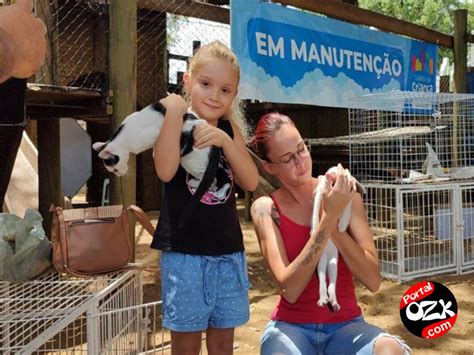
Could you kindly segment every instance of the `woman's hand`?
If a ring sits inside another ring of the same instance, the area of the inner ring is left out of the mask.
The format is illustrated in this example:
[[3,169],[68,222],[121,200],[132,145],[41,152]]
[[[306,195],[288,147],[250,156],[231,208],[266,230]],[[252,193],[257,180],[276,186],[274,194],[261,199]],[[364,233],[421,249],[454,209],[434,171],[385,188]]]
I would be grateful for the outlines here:
[[209,146],[214,146],[218,147],[223,148],[226,143],[231,142],[230,136],[222,130],[217,127],[204,123],[197,126],[194,132],[194,138],[195,140],[194,147],[198,149],[202,149]]
[[339,219],[348,203],[351,201],[356,191],[355,181],[349,176],[347,176],[341,164],[338,164],[336,176],[330,174],[326,174],[326,178],[333,182],[333,187],[327,187],[323,194],[323,210],[326,215],[326,217],[335,220]]
[[175,116],[182,117],[186,113],[187,109],[187,105],[185,100],[179,95],[173,93],[171,94],[170,94],[166,97],[160,100],[159,102],[165,107],[167,115],[166,116],[174,117]]

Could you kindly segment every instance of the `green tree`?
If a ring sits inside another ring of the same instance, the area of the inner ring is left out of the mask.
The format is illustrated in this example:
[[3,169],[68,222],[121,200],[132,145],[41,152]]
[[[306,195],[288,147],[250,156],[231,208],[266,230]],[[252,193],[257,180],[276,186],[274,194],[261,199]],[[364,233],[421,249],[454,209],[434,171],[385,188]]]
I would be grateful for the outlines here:
[[[468,31],[470,32],[474,27],[474,4],[467,0],[358,0],[359,7],[400,19],[448,34],[453,34],[453,11],[457,9],[468,9]],[[440,47],[439,59],[445,56],[449,57],[451,62],[453,57],[452,50]]]

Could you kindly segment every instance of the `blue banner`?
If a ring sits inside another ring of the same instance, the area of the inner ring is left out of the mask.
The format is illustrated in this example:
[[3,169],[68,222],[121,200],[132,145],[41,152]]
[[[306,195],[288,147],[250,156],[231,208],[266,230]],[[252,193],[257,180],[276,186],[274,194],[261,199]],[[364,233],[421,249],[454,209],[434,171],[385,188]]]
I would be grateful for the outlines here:
[[436,87],[437,46],[335,20],[270,3],[262,3],[257,0],[232,0],[231,5],[231,38],[232,48],[239,60],[241,68],[241,82],[238,97],[271,102],[297,103],[336,107],[353,107],[358,105],[350,99],[372,93],[396,90],[434,92]]

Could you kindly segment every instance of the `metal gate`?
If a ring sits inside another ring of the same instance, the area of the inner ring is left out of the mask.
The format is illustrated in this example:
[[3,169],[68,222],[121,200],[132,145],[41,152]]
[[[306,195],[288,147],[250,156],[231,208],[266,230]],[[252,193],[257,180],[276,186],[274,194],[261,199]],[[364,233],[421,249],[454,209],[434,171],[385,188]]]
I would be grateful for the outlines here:
[[474,271],[474,182],[446,182],[444,183],[401,185],[379,184],[366,184],[368,193],[364,199],[369,222],[373,235],[378,254],[381,272],[383,276],[402,281],[424,276],[429,276],[445,273],[462,273]]

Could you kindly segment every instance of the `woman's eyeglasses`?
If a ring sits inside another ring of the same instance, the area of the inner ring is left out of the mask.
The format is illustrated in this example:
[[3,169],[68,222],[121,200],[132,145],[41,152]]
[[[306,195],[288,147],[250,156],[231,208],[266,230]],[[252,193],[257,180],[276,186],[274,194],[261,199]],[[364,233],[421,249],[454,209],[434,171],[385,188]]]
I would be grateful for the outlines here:
[[302,158],[305,158],[310,156],[311,147],[304,142],[301,142],[297,147],[297,149],[295,153],[288,153],[279,158],[278,162],[269,161],[270,163],[275,164],[279,164],[285,169],[290,169],[295,165],[296,157],[298,156]]

